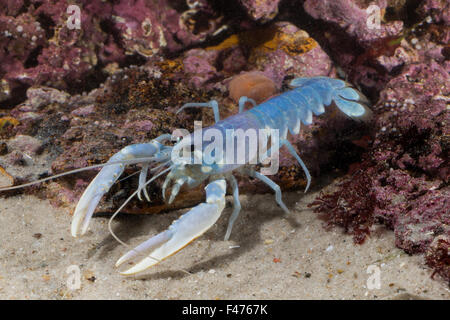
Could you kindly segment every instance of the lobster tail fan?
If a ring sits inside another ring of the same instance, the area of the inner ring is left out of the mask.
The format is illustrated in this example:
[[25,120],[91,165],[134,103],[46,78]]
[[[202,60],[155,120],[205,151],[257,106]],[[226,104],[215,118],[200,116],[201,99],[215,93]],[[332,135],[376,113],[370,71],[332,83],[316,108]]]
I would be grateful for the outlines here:
[[[301,93],[307,93],[308,101],[306,105],[315,115],[321,114],[323,111],[323,105],[328,106],[334,101],[337,107],[345,114],[353,119],[365,121],[371,117],[372,112],[368,107],[370,104],[367,98],[361,93],[342,80],[325,77],[315,77],[311,78],[297,78],[292,80],[290,84],[292,86],[301,88]],[[307,119],[306,113],[302,119],[302,120]]]
[[372,115],[372,111],[369,107],[370,102],[368,100],[364,95],[355,89],[350,87],[346,87],[340,90],[336,90],[334,99],[333,99],[337,107],[345,114],[355,120],[366,121],[370,119]]

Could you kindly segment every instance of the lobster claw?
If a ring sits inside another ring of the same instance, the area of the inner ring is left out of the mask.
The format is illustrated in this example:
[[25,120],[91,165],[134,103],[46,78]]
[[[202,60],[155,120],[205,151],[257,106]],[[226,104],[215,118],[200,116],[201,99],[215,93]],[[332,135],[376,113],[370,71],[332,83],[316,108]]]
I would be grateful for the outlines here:
[[[129,145],[111,157],[108,162],[89,185],[82,195],[75,209],[71,226],[71,234],[75,237],[82,235],[86,232],[95,209],[104,194],[108,192],[111,187],[117,180],[124,171],[125,164],[138,163],[147,163],[151,161],[162,162],[167,160],[169,156],[165,149],[166,147],[159,142],[168,138],[164,135],[153,140],[149,143]],[[149,167],[144,166],[145,170]]]
[[82,195],[77,205],[72,219],[71,230],[72,237],[76,237],[82,235],[86,232],[94,211],[103,195],[107,192],[123,172],[124,168],[124,164],[116,164],[104,167],[89,185]]
[[225,179],[220,179],[209,183],[206,187],[206,202],[198,205],[179,218],[178,220],[174,221],[168,229],[144,242],[124,255],[117,261],[116,266],[117,267],[139,255],[147,256],[141,260],[135,265],[127,270],[120,273],[123,275],[132,275],[141,272],[158,263],[162,260],[174,254],[207,231],[217,221],[225,206],[226,183]]

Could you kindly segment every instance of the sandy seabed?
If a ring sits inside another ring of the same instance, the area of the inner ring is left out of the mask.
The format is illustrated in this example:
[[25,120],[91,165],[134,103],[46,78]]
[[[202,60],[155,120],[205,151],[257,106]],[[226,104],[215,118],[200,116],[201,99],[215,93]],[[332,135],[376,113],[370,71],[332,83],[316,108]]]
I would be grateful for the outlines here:
[[[445,282],[430,279],[431,272],[421,255],[410,256],[394,246],[394,233],[379,225],[363,245],[355,245],[351,237],[338,228],[328,231],[323,228],[323,222],[307,206],[317,195],[318,191],[305,194],[300,191],[283,194],[286,204],[293,211],[287,217],[276,204],[272,194],[241,196],[242,211],[233,229],[230,241],[223,241],[228,219],[231,212],[231,199],[218,222],[208,232],[178,253],[139,276],[129,277],[120,276],[114,266],[115,261],[128,250],[108,233],[108,217],[94,217],[86,236],[73,239],[69,231],[71,217],[67,210],[53,208],[49,202],[25,195],[0,199],[0,299],[450,299],[450,292]],[[134,246],[166,228],[186,209],[157,215],[123,215],[113,222],[113,228],[121,239]],[[80,270],[80,289],[71,289],[71,283],[76,285],[75,272],[67,273],[70,265]],[[379,273],[379,283],[375,278]]]

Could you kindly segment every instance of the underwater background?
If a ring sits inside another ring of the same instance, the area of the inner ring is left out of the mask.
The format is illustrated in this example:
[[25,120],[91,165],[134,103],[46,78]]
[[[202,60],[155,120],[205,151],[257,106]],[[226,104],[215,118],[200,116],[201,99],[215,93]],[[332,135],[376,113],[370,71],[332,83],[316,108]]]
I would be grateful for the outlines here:
[[[369,98],[374,115],[371,123],[355,123],[338,115],[326,113],[290,139],[312,174],[315,192],[303,206],[315,210],[321,228],[350,234],[354,243],[348,251],[376,235],[381,224],[394,232],[392,236],[386,236],[402,253],[419,254],[429,276],[446,285],[450,285],[449,101],[450,87],[450,2],[446,0],[291,0],[114,0],[108,1],[5,0],[0,3],[0,160],[3,186],[28,182],[54,174],[107,161],[111,155],[129,144],[145,142],[177,128],[192,130],[194,120],[202,120],[205,125],[212,124],[214,119],[210,110],[190,110],[175,117],[175,111],[185,103],[218,100],[222,118],[237,113],[237,99],[242,93],[231,90],[230,81],[246,74],[263,76],[271,82],[261,90],[249,93],[255,83],[242,84],[248,95],[258,101],[287,90],[289,81],[297,77],[326,76],[345,79]],[[88,171],[6,194],[8,202],[19,194],[48,199],[53,207],[70,212],[96,172]],[[179,197],[170,207],[163,202],[160,182],[149,189],[153,203],[134,201],[123,211],[127,213],[155,213],[189,207],[204,200],[204,190],[200,188]],[[288,196],[292,203],[301,199],[306,182],[302,170],[288,153],[281,152],[280,170],[274,178],[283,190],[294,192]],[[116,185],[97,210],[101,213],[112,213],[136,189],[137,176]],[[247,196],[271,192],[262,184],[242,177],[238,187]],[[309,273],[290,270],[288,276],[295,279]],[[274,256],[270,263],[277,263]]]

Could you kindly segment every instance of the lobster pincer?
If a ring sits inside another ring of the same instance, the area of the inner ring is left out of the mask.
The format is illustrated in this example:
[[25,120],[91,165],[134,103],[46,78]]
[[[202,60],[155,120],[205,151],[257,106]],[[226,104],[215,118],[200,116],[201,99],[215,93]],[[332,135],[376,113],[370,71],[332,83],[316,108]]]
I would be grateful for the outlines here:
[[122,275],[132,275],[143,271],[175,253],[200,236],[216,223],[225,206],[226,182],[223,178],[210,183],[205,187],[206,193],[206,202],[198,205],[190,210],[172,223],[168,229],[144,242],[125,254],[117,261],[116,266],[117,267],[139,255],[145,256],[137,264],[125,271],[121,272]]
[[[111,187],[123,173],[126,164],[135,163],[144,163],[141,175],[145,175],[148,168],[145,164],[152,162],[166,162],[170,157],[169,147],[160,143],[170,139],[171,135],[163,135],[148,143],[129,145],[111,157],[105,165],[83,193],[75,209],[71,226],[71,234],[75,237],[82,235],[86,232],[95,209],[104,194],[108,192]],[[142,186],[142,179],[140,179],[139,191],[145,190]]]

